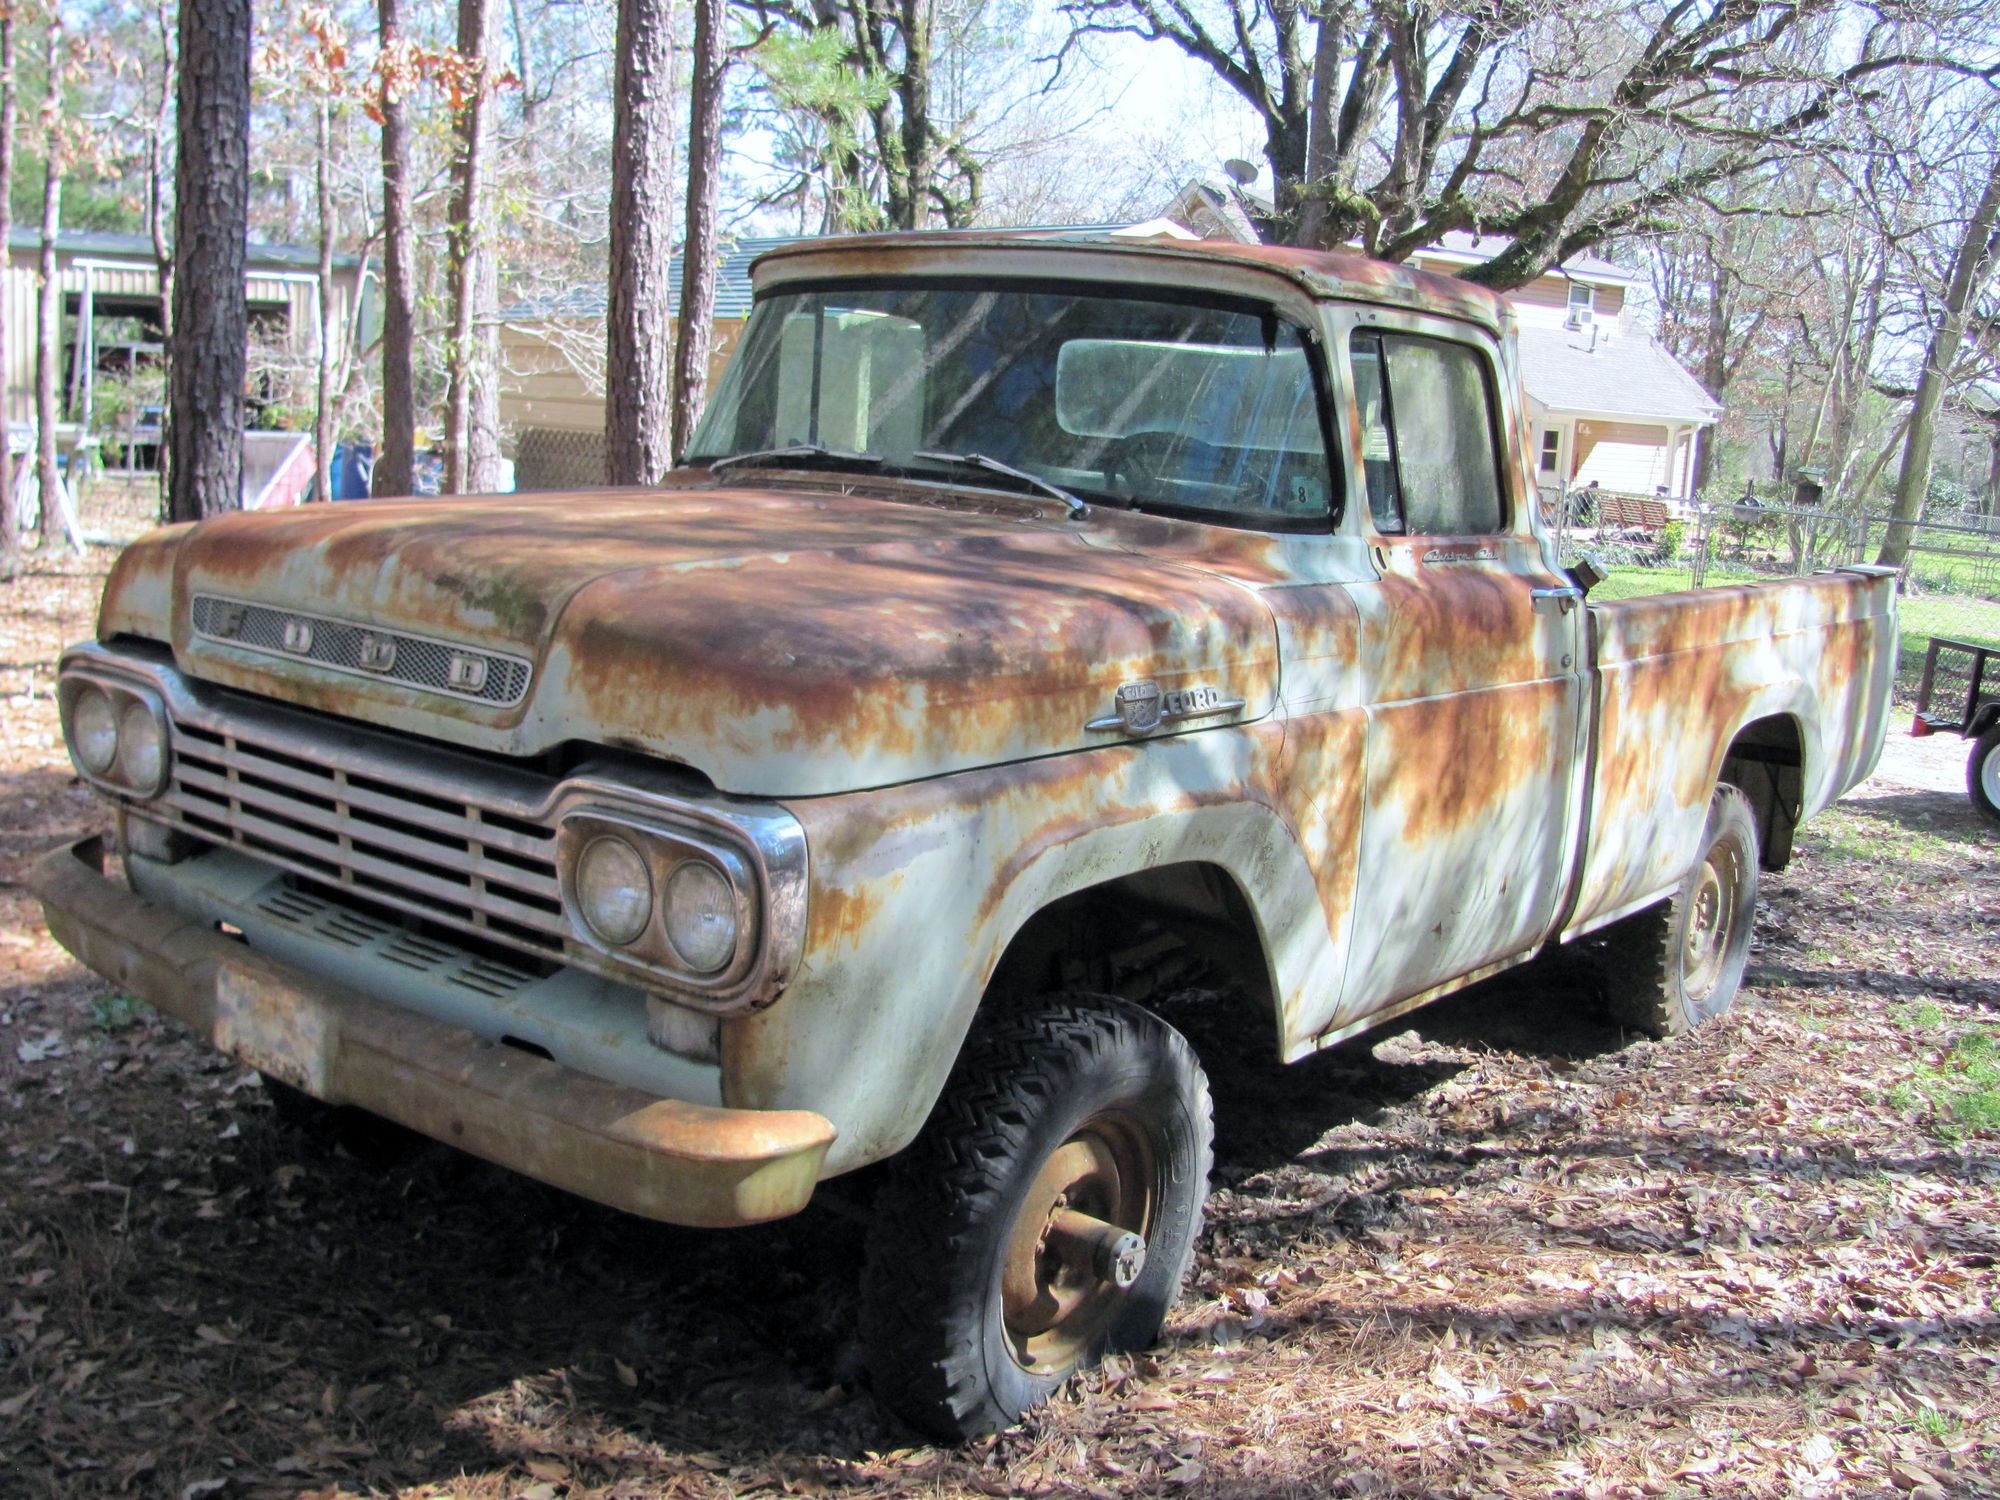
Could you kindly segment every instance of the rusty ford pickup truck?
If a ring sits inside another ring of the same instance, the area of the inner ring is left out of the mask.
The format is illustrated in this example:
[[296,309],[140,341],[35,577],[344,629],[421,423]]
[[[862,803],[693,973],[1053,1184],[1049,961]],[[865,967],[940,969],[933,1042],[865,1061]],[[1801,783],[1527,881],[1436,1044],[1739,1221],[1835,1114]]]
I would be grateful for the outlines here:
[[1594,605],[1539,532],[1508,313],[1481,288],[1362,259],[1257,247],[977,234],[806,242],[757,262],[755,311],[682,467],[653,489],[316,506],[162,529],[126,549],[106,586],[95,640],[66,653],[58,695],[76,768],[116,806],[117,835],[51,855],[37,875],[51,930],[79,959],[289,1090],[368,1111],[607,1205],[684,1225],[733,1226],[798,1212],[824,1180],[876,1162],[864,1312],[876,1392],[918,1426],[947,1437],[1001,1426],[1103,1351],[1153,1338],[1189,1264],[1210,1165],[1209,1091],[1187,1041],[1118,987],[1130,951],[1188,954],[1291,1061],[1584,934],[1607,951],[1610,1001],[1634,1029],[1669,1034],[1727,1008],[1744,969],[1759,871],[1786,863],[1796,827],[1872,769],[1894,672],[1894,578],[1872,569]]

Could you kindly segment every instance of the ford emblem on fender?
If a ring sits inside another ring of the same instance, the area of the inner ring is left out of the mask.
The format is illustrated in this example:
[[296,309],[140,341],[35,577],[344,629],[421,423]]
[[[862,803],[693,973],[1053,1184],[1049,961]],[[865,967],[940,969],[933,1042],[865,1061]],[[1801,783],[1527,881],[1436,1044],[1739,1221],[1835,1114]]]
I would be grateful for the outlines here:
[[1142,680],[1123,684],[1115,691],[1112,715],[1091,720],[1084,726],[1087,731],[1100,732],[1117,730],[1135,736],[1151,734],[1164,725],[1236,712],[1246,707],[1244,699],[1227,697],[1210,685],[1194,685],[1164,693],[1155,681]]

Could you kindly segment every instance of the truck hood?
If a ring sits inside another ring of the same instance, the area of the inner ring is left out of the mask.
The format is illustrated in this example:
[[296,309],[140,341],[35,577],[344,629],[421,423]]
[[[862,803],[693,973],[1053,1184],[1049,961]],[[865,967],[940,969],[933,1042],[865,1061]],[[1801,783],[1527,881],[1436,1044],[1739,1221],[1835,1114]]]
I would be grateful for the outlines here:
[[1202,572],[1083,542],[1081,523],[1053,519],[1036,503],[923,503],[836,491],[735,489],[602,491],[557,497],[345,504],[221,517],[135,543],[108,586],[99,631],[169,635],[182,669],[197,677],[320,710],[507,755],[532,756],[572,741],[632,747],[691,766],[724,792],[770,796],[824,795],[1121,741],[1124,730],[1086,727],[1115,716],[1119,686],[1149,680],[1165,692],[1204,687],[1197,706],[1242,699],[1241,708],[1163,725],[1170,734],[1264,715],[1279,687],[1275,622],[1252,590]]

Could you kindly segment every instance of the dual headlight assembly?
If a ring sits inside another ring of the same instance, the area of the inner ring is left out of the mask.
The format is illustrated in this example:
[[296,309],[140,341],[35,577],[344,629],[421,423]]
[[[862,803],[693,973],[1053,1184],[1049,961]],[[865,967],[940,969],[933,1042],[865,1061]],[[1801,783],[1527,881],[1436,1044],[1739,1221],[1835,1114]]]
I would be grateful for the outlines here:
[[165,788],[171,757],[166,716],[160,700],[149,692],[107,680],[65,674],[58,682],[57,695],[63,731],[72,760],[86,780],[108,792],[143,799],[156,798]]
[[604,952],[625,962],[665,971],[705,989],[727,989],[754,957],[757,879],[745,860],[730,850],[594,811],[566,815],[559,827],[557,853],[565,903],[581,933]]

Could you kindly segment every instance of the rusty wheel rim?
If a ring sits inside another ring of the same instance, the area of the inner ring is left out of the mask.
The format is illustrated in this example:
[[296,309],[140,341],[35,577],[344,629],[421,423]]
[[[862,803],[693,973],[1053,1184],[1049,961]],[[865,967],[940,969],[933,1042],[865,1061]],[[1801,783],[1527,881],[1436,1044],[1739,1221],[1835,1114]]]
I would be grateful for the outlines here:
[[1040,1374],[1062,1373],[1075,1364],[1104,1334],[1128,1294],[1069,1239],[1053,1231],[1057,1215],[1067,1209],[1146,1238],[1152,1228],[1158,1199],[1155,1155],[1149,1136],[1136,1119],[1121,1111],[1107,1111],[1089,1119],[1044,1161],[1019,1208],[1007,1240],[1001,1278],[1002,1315],[1010,1354],[1023,1369]]
[[1735,849],[1719,844],[1703,863],[1690,896],[1684,934],[1682,973],[1684,990],[1693,1000],[1702,1001],[1713,991],[1725,966],[1730,938],[1736,924],[1737,856]]

